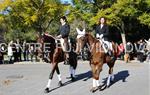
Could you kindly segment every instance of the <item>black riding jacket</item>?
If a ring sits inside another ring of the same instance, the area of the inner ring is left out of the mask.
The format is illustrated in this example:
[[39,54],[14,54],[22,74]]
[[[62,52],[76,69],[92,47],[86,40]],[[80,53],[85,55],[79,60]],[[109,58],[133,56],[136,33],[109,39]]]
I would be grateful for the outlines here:
[[59,32],[62,37],[63,38],[64,38],[68,37],[70,32],[70,28],[69,24],[64,24],[66,25],[61,26],[59,30]]

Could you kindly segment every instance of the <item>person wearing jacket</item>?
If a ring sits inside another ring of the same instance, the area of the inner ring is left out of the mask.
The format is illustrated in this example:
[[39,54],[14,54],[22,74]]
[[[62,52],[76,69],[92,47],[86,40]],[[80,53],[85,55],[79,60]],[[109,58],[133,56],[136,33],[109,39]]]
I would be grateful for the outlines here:
[[61,25],[59,31],[59,35],[55,38],[60,39],[62,48],[65,53],[66,57],[66,60],[70,59],[69,58],[68,49],[69,51],[69,46],[68,39],[70,31],[70,26],[67,21],[67,18],[64,16],[63,15],[60,19],[60,21]]
[[109,28],[107,24],[106,23],[106,19],[103,17],[102,16],[99,20],[99,25],[97,25],[96,30],[96,38],[99,39],[102,44],[104,51],[104,52],[110,56],[113,56],[112,51],[113,51],[112,44],[110,41],[111,41],[110,36]]

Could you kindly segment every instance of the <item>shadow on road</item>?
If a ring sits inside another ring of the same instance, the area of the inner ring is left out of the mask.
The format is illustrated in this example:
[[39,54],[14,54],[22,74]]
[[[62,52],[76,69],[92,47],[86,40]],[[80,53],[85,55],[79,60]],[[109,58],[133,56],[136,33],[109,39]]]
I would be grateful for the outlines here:
[[[70,84],[76,82],[80,80],[86,81],[91,78],[92,78],[92,72],[90,71],[76,75],[77,76],[75,81],[70,81],[72,80],[66,81],[67,82],[63,83],[63,86],[60,86],[62,87]],[[119,81],[126,82],[128,82],[126,80],[129,75],[130,75],[128,71],[129,70],[123,70],[125,71],[121,71],[114,75],[114,81],[112,82],[111,83],[109,87],[113,85]],[[106,85],[107,79],[109,77],[105,78],[104,78],[102,83],[104,84],[100,86],[102,87],[100,88],[102,88],[101,91],[106,89]],[[49,92],[53,91],[59,88],[61,87],[56,87],[56,88],[51,89]]]
[[[129,74],[128,70],[123,70],[125,71],[121,71],[114,75],[114,81],[111,81],[111,83],[109,87],[113,85],[119,81],[126,82],[128,81],[126,81],[127,77],[129,77],[130,74]],[[106,86],[107,78],[109,77],[105,78],[103,80],[105,81],[102,82],[103,84],[104,85],[100,86],[104,88],[100,90],[105,90],[107,88],[102,86]]]
[[87,81],[88,79],[92,78],[92,73],[93,72],[89,71],[85,73],[82,73],[75,76],[77,76],[77,80],[82,80],[83,78],[83,81]]
[[[86,81],[92,77],[92,72],[90,71],[76,75],[76,77],[75,81],[70,81],[72,80],[66,81],[67,82],[63,83],[63,86],[60,86],[62,87],[70,84],[78,81],[83,79],[83,81]],[[51,89],[49,92],[53,91],[59,88],[61,87],[56,87],[56,88]]]

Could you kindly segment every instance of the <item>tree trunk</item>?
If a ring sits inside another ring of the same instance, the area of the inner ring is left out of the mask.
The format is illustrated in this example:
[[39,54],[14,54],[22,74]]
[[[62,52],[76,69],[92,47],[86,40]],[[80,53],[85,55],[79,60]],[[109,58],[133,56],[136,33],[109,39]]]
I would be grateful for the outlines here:
[[125,49],[125,54],[126,52],[126,40],[125,33],[121,33],[121,36],[123,44]]
[[125,51],[125,55],[126,53],[126,42],[125,29],[124,22],[122,20],[121,25],[121,29],[122,31],[121,36],[124,47]]
[[126,40],[125,31],[124,22],[122,20],[121,25],[122,26],[117,26],[117,27],[120,31],[122,40],[123,46],[124,44],[125,53],[126,55]]

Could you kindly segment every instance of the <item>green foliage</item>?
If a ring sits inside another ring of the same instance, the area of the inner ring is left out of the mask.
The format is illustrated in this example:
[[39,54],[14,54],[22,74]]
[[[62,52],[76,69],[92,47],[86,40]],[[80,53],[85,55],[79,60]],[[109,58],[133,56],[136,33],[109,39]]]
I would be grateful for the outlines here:
[[[7,38],[5,39],[13,39],[13,38],[15,35],[17,33],[18,36],[16,37],[23,38],[29,38],[32,40],[36,38],[33,36],[31,36],[29,37],[30,34],[36,33],[40,33],[40,34],[48,30],[48,31],[53,31],[53,29],[51,30],[50,27],[49,27],[52,22],[53,21],[57,20],[58,22],[58,18],[63,14],[63,5],[61,5],[59,0],[12,0],[4,0],[4,2],[0,3],[0,5],[4,5],[2,6],[0,6],[0,11],[3,12],[7,12],[7,14],[1,14],[0,17],[0,22],[6,23],[9,28],[9,29],[5,37]],[[22,37],[21,35],[25,35],[25,37],[24,36]],[[18,31],[17,32],[13,32],[16,31]],[[29,33],[32,32],[34,33]],[[27,36],[26,34],[27,32]],[[11,32],[13,33],[10,33]]]
[[[109,25],[117,27],[121,32],[125,32],[125,26],[129,26],[132,22],[134,19],[134,22],[136,18],[138,24],[138,20],[140,20],[141,24],[149,25],[149,13],[146,12],[149,11],[150,11],[150,7],[149,6],[150,4],[148,4],[149,0],[118,0],[114,3],[108,8],[98,10],[97,14],[91,18],[90,24],[91,26],[95,24],[96,22],[97,24],[98,19],[103,16],[104,18],[105,16],[108,20],[108,23]],[[144,9],[143,7],[144,5]],[[133,27],[134,29],[134,26]]]
[[150,27],[150,13],[144,13],[140,16],[139,17],[138,19],[141,21],[142,24],[147,25]]
[[2,28],[6,31],[5,36],[6,40],[10,40],[14,38],[15,37],[22,39],[24,39],[35,40],[36,38],[34,34],[41,33],[45,32],[46,31],[55,36],[58,32],[59,26],[60,25],[59,21],[59,17],[63,15],[66,15],[70,25],[71,25],[71,36],[77,35],[76,34],[76,30],[74,29],[80,25],[81,25],[87,29],[92,29],[93,25],[98,24],[99,18],[103,16],[107,18],[108,22],[109,25],[117,28],[122,33],[127,33],[127,31],[131,33],[137,31],[139,25],[141,25],[150,26],[150,0],[90,0],[72,0],[73,2],[73,6],[71,5],[64,5],[60,3],[60,0],[3,0],[3,2],[0,2],[0,24],[6,25]]
[[41,33],[46,31],[47,28],[49,24],[54,19],[58,16],[59,16],[59,12],[61,15],[61,7],[58,1],[54,0],[43,0],[43,3],[42,0],[35,0],[37,1],[31,0],[18,0],[14,1],[11,5],[10,18],[12,21],[11,20],[13,27],[14,28],[21,27],[21,28],[23,27],[36,29],[34,30],[37,31]]
[[18,30],[12,30],[8,32],[6,32],[4,37],[6,42],[10,42],[8,41],[12,40],[16,41],[16,39],[20,39],[22,42],[23,40],[30,41],[35,41],[37,36],[35,31],[31,30],[29,31],[31,32],[25,32],[27,33],[21,32]]

